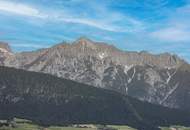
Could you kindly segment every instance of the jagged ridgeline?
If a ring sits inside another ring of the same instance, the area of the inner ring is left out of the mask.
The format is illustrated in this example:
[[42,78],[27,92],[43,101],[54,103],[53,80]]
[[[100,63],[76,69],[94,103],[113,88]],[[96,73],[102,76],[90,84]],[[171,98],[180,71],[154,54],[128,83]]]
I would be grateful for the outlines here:
[[167,53],[154,55],[144,51],[138,52],[122,51],[111,45],[105,43],[93,41],[85,38],[81,38],[71,43],[63,43],[53,46],[53,47],[30,52],[12,53],[7,44],[0,45],[0,64],[6,66],[24,69],[27,70],[48,73],[60,77],[65,78],[86,84],[111,90],[134,97],[141,100],[173,108],[179,108],[185,110],[190,110],[190,66],[187,62],[175,55]]
[[39,73],[35,72],[27,72],[27,71],[4,67],[0,67],[0,119],[6,119],[15,117],[28,119],[41,124],[46,125],[61,125],[75,123],[79,123],[108,124],[124,124],[136,128],[140,130],[156,130],[158,126],[169,125],[183,125],[187,126],[190,125],[190,117],[189,113],[173,109],[171,109],[143,102],[137,100],[113,91],[98,88],[79,83],[69,80],[59,78],[46,74]]

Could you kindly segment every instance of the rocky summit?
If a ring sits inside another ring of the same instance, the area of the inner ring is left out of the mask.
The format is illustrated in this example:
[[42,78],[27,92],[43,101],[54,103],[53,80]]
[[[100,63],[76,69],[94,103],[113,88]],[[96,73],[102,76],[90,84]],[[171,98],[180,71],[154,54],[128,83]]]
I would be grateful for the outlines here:
[[173,108],[178,108],[188,110],[190,109],[190,105],[188,101],[190,100],[190,65],[185,61],[177,56],[166,53],[155,55],[149,53],[144,51],[140,52],[132,52],[124,51],[120,50],[113,46],[102,42],[95,42],[86,38],[81,38],[72,43],[62,43],[54,46],[50,48],[29,52],[24,52],[12,54],[4,57],[0,59],[0,64],[6,66],[18,68],[27,70],[32,71],[48,73],[56,76],[76,81],[82,83],[115,91],[132,96],[143,101],[147,101],[156,104],[158,104]]

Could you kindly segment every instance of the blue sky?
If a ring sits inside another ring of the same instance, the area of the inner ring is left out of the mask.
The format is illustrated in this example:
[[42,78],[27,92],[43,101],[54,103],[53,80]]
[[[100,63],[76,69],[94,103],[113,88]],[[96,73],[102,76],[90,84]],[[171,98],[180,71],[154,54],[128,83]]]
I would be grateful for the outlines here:
[[114,45],[121,49],[129,51],[140,51],[145,50],[154,53],[170,52],[171,53],[176,54],[184,58],[189,62],[190,60],[190,0],[0,0],[0,41],[5,41],[10,44],[14,51],[22,51],[35,50],[40,48],[49,47],[63,41],[73,41],[82,36],[84,36],[97,41],[104,41]]

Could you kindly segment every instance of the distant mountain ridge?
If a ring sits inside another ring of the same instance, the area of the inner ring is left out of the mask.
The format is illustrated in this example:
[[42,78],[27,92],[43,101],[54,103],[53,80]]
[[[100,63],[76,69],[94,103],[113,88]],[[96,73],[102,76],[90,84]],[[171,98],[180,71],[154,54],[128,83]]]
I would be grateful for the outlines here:
[[73,81],[60,78],[46,74],[39,73],[35,72],[29,72],[6,67],[0,67],[0,119],[10,119],[14,117],[29,119],[35,122],[46,126],[51,125],[64,125],[76,123],[79,124],[89,123],[98,124],[123,124],[131,126],[140,130],[159,130],[158,126],[164,126],[177,125],[190,126],[190,113],[173,109],[166,108],[161,106],[155,105],[137,100],[133,98],[120,94],[116,92],[98,88],[79,83]]
[[188,103],[190,100],[190,65],[186,62],[178,57],[178,56],[165,53],[157,55],[153,55],[146,52],[130,52],[122,51],[118,49],[111,45],[105,43],[97,42],[84,38],[80,38],[71,44],[69,43],[59,44],[54,46],[50,48],[29,52],[17,53],[11,56],[7,56],[2,62],[2,65],[12,67],[19,68],[32,71],[48,73],[56,76],[73,80],[82,83],[112,90],[119,92],[123,94],[126,94],[139,99],[145,101],[166,106],[173,108],[177,108],[189,110],[190,108],[190,104]]

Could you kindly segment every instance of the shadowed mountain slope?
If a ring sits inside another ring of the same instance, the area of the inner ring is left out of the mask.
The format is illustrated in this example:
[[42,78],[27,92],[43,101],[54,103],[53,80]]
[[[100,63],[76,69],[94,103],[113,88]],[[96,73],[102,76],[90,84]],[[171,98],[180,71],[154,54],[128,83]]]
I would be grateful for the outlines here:
[[46,74],[31,72],[4,67],[0,67],[0,118],[4,119],[16,117],[22,118],[29,119],[41,124],[46,125],[59,125],[75,123],[84,123],[107,124],[126,124],[140,130],[156,130],[158,126],[167,125],[184,125],[188,126],[190,123],[190,118],[189,113],[178,110],[166,108],[148,103],[142,102],[116,92],[98,88],[79,83],[69,80],[59,78]]

